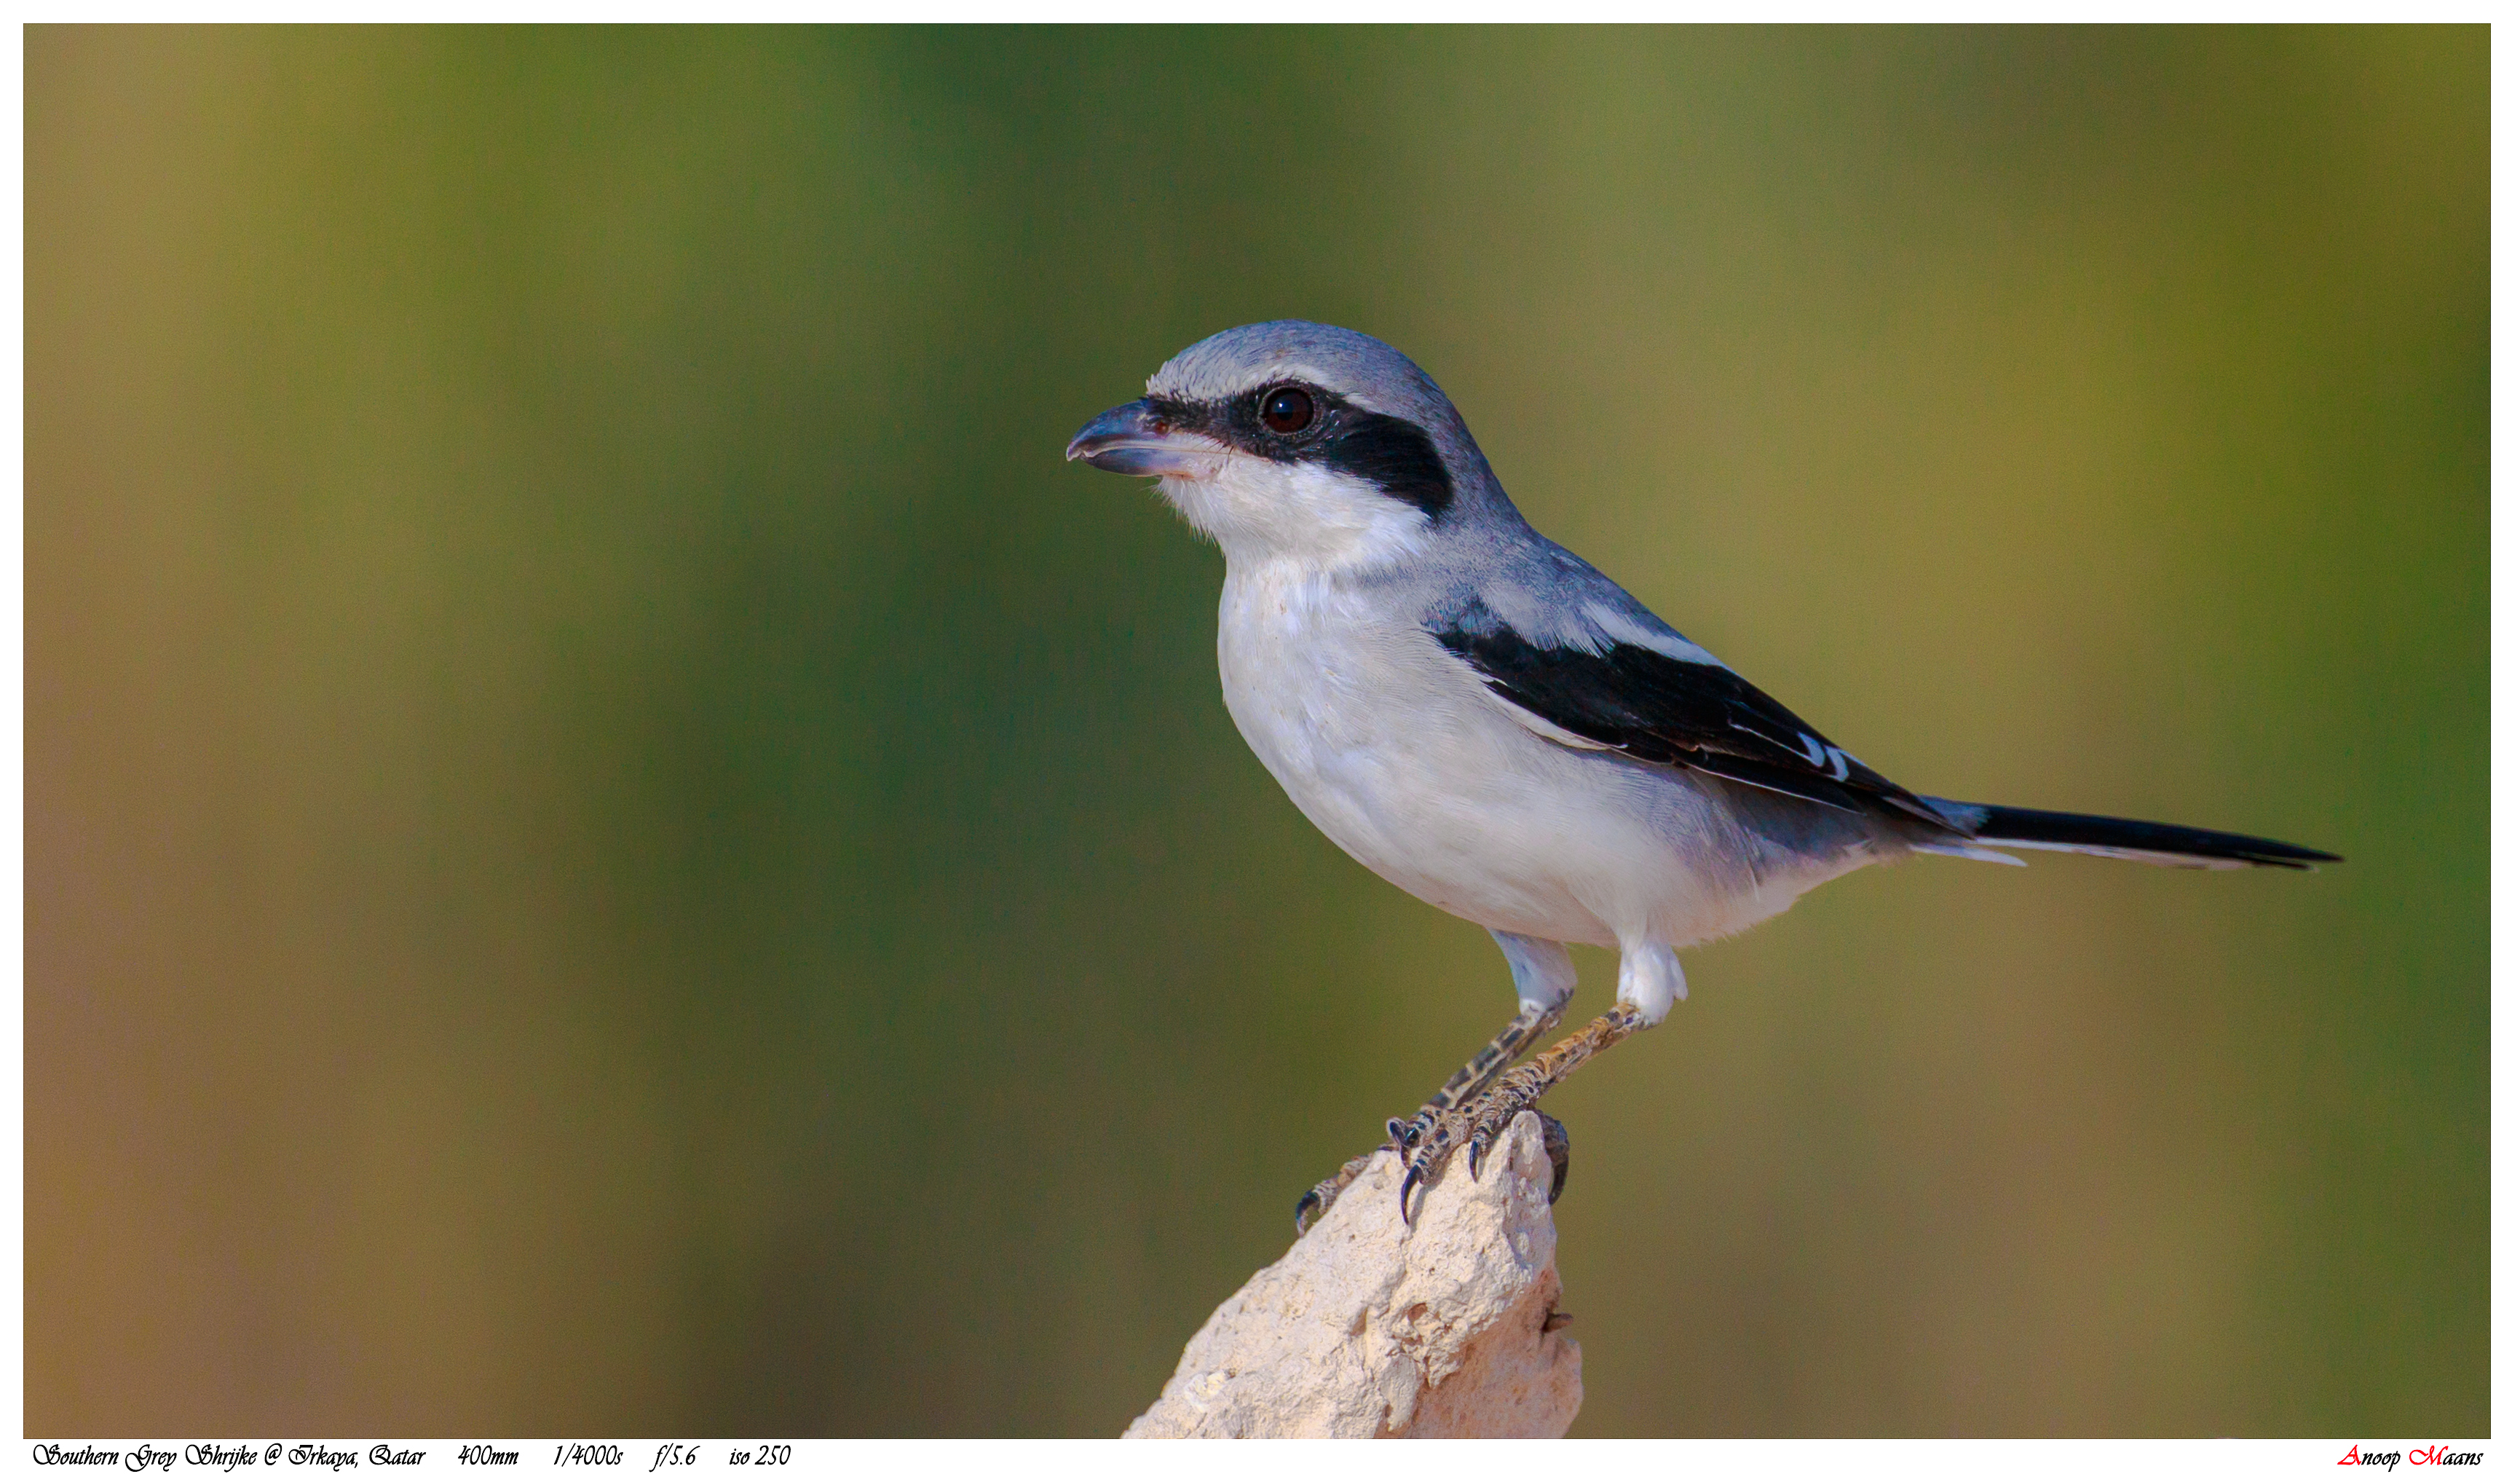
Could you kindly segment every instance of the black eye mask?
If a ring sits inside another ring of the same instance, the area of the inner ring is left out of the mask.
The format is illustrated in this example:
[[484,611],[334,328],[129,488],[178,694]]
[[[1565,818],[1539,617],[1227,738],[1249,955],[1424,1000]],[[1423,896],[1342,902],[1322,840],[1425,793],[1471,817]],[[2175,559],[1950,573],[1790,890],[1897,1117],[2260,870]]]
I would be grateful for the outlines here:
[[[1222,401],[1194,401],[1153,396],[1148,400],[1170,427],[1205,434],[1245,452],[1279,463],[1318,465],[1367,481],[1386,495],[1419,509],[1431,519],[1440,518],[1454,501],[1455,487],[1427,432],[1412,422],[1366,409],[1331,392],[1310,384],[1282,382],[1264,385]],[[1272,419],[1292,429],[1272,429]]]

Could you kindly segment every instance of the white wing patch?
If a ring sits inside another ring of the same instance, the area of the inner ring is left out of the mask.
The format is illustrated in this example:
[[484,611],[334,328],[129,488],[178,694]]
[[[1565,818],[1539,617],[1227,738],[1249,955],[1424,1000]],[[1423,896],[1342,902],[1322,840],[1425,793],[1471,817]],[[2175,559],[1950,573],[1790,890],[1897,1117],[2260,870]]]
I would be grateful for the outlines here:
[[1671,631],[1650,628],[1611,606],[1596,601],[1588,601],[1582,607],[1582,613],[1594,627],[1615,641],[1653,651],[1668,658],[1688,663],[1722,667],[1723,663],[1702,648]]
[[1815,767],[1827,769],[1834,781],[1845,782],[1849,776],[1849,757],[1843,750],[1822,742],[1810,732],[1798,734],[1806,750],[1807,759]]

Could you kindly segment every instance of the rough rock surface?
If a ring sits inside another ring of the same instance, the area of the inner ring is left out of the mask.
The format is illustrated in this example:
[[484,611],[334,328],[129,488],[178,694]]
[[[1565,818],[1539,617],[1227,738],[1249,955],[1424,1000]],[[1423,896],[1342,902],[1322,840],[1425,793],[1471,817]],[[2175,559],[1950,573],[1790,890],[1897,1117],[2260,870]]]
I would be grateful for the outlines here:
[[1458,1155],[1426,1200],[1414,1229],[1401,1224],[1396,1199],[1402,1172],[1394,1153],[1383,1152],[1311,1231],[1221,1306],[1190,1343],[1158,1401],[1127,1429],[1127,1437],[1555,1437],[1564,1434],[1581,1403],[1581,1348],[1546,1325],[1559,1299],[1553,1221],[1547,1201],[1551,1171],[1534,1115],[1517,1119],[1475,1183]]

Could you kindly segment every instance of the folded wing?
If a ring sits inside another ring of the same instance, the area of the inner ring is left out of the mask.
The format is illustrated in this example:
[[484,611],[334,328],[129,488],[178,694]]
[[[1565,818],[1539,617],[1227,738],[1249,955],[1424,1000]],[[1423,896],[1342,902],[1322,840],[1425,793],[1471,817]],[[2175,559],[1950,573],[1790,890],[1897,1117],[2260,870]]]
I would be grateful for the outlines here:
[[1591,638],[1541,640],[1528,636],[1477,599],[1428,629],[1447,650],[1475,669],[1495,695],[1586,744],[1613,750],[1644,761],[1691,769],[1855,813],[1891,813],[1954,835],[1961,833],[1942,812],[1857,760],[1767,694],[1672,633],[1644,627],[1627,611],[1577,631]]

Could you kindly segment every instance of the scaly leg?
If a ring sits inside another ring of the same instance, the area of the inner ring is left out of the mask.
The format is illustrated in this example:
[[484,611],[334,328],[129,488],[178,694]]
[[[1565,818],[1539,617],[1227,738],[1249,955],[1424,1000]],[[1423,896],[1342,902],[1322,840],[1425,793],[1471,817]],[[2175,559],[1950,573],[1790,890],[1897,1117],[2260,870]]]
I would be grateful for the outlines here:
[[[1561,1018],[1577,985],[1575,969],[1563,944],[1491,928],[1490,935],[1507,957],[1521,1008],[1514,1021],[1447,1082],[1419,1114],[1407,1123],[1396,1119],[1387,1124],[1391,1139],[1374,1150],[1392,1149],[1407,1157],[1421,1136],[1437,1123],[1454,1119]],[[1298,1236],[1372,1162],[1374,1151],[1356,1158],[1299,1199],[1296,1216]],[[1552,1202],[1566,1177],[1567,1140],[1563,1127],[1544,1116],[1544,1139],[1554,1167]]]
[[[1387,1125],[1390,1140],[1349,1161],[1334,1175],[1304,1194],[1295,1207],[1298,1237],[1372,1162],[1375,1153],[1387,1149],[1409,1153],[1422,1132],[1456,1114],[1464,1103],[1476,1099],[1499,1076],[1563,1018],[1564,1000],[1553,1005],[1530,1003],[1483,1048],[1456,1072],[1414,1118],[1406,1122],[1394,1117]],[[1565,1135],[1560,1126],[1552,1154],[1557,1182],[1563,1185]]]
[[1458,1146],[1465,1142],[1470,1148],[1469,1167],[1474,1179],[1484,1157],[1508,1123],[1592,1057],[1653,1022],[1641,1004],[1623,999],[1604,1015],[1566,1036],[1531,1061],[1505,1074],[1490,1090],[1474,1099],[1467,1109],[1448,1110],[1404,1148],[1408,1165],[1400,1195],[1403,1221],[1410,1220],[1410,1192],[1423,1182],[1428,1188]]
[[1563,1002],[1553,1006],[1527,1006],[1486,1046],[1460,1068],[1414,1117],[1405,1122],[1395,1117],[1385,1125],[1395,1148],[1406,1152],[1441,1116],[1478,1098],[1506,1069],[1563,1019]]

